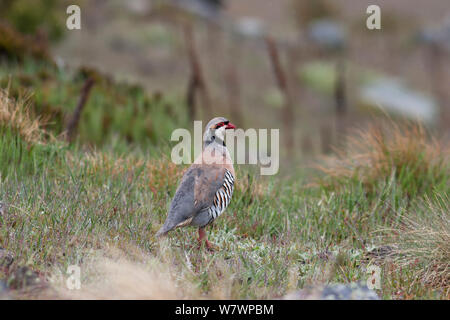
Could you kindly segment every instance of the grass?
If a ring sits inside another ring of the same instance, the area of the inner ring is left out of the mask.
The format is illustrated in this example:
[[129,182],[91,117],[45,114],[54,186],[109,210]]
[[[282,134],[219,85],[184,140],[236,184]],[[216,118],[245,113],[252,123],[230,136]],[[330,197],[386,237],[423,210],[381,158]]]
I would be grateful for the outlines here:
[[450,230],[449,226],[450,216],[449,200],[448,194],[437,197],[436,201],[432,201],[428,198],[418,205],[414,212],[404,218],[401,224],[395,229],[388,229],[384,231],[392,243],[394,250],[393,254],[395,258],[393,263],[397,264],[402,268],[411,268],[414,272],[416,280],[435,288],[445,296],[449,296],[450,290]]
[[[0,97],[0,200],[9,208],[0,217],[0,246],[15,257],[12,265],[0,268],[0,279],[4,279],[12,290],[8,293],[14,298],[196,298],[263,299],[280,297],[294,290],[321,283],[349,283],[367,280],[366,268],[374,263],[382,267],[382,288],[376,292],[384,299],[448,299],[448,206],[449,182],[448,152],[439,142],[432,139],[419,127],[390,126],[389,131],[370,129],[350,137],[349,146],[328,161],[316,183],[307,185],[305,176],[299,174],[290,180],[274,177],[254,177],[246,168],[237,168],[237,182],[232,202],[226,212],[207,231],[210,239],[219,249],[212,253],[197,247],[196,230],[192,228],[175,230],[166,240],[158,241],[154,236],[166,217],[168,207],[185,167],[170,163],[166,144],[172,128],[185,123],[184,116],[173,119],[169,110],[184,110],[182,103],[167,107],[165,98],[148,96],[139,88],[117,83],[87,69],[73,73],[33,61],[8,65],[2,75],[4,87],[7,74],[18,75],[8,80],[10,92],[2,91]],[[58,138],[64,129],[64,120],[76,104],[79,90],[86,76],[97,77],[97,83],[81,120],[78,141],[70,146]],[[65,290],[66,271],[69,265],[81,265],[82,290],[74,292]],[[20,279],[27,272],[35,275],[43,285],[32,291]],[[393,257],[375,257],[372,250],[385,245],[394,247]],[[27,91],[27,83],[34,93],[25,101],[20,99]]]
[[17,101],[9,98],[8,91],[2,90],[0,93],[0,123],[8,124],[8,129],[17,134],[23,140],[30,143],[37,143],[41,141],[45,132],[39,129],[42,125],[39,119],[33,119],[29,113],[29,110],[26,103]]
[[186,110],[183,104],[178,102],[177,97],[167,96],[157,93],[153,96],[148,96],[140,86],[123,83],[119,83],[107,76],[89,68],[83,67],[75,70],[54,66],[44,62],[29,58],[25,58],[24,62],[10,62],[2,64],[0,70],[0,84],[2,88],[9,88],[9,95],[18,100],[32,96],[33,103],[29,106],[30,111],[46,120],[43,129],[55,136],[60,136],[66,129],[68,120],[71,116],[78,102],[83,85],[88,77],[95,79],[94,86],[85,106],[78,132],[77,143],[84,145],[97,146],[107,145],[120,152],[128,152],[130,143],[142,150],[156,150],[166,146],[159,143],[167,138],[175,128],[188,126]]
[[[440,155],[440,149],[420,149],[422,155],[415,157],[417,137],[408,131],[384,140],[394,158],[403,161],[400,170],[412,170],[415,174],[397,174],[397,166],[392,166],[392,171],[383,172],[386,158],[377,153],[361,153],[371,166],[354,166],[353,175],[347,165],[340,171],[341,161],[333,167],[335,174],[325,179],[326,183],[309,186],[301,182],[285,182],[276,178],[251,179],[245,170],[238,169],[236,190],[227,212],[208,230],[209,238],[219,249],[213,253],[197,249],[196,230],[188,228],[174,231],[167,240],[159,241],[153,236],[164,221],[169,204],[184,169],[171,163],[163,154],[156,158],[133,150],[121,156],[106,147],[91,150],[52,141],[40,143],[21,130],[21,123],[35,123],[34,132],[44,130],[13,100],[3,99],[17,115],[1,122],[0,199],[8,205],[8,212],[0,219],[0,245],[14,256],[14,263],[2,272],[0,278],[13,279],[20,267],[26,266],[38,274],[47,287],[31,294],[23,286],[16,286],[11,294],[17,298],[61,297],[78,298],[225,298],[258,299],[275,298],[307,285],[332,282],[349,283],[367,279],[366,268],[375,262],[383,267],[383,287],[378,293],[384,298],[448,298],[448,206],[441,210],[430,210],[425,218],[428,223],[416,222],[414,212],[425,212],[411,198],[428,200],[432,209],[448,191],[448,170],[440,163],[437,170],[433,165]],[[367,257],[373,248],[391,242],[391,237],[376,237],[376,231],[390,227],[412,230],[396,238],[399,259],[396,263]],[[64,289],[64,277],[68,266],[75,264],[82,267],[82,290],[74,293]],[[378,150],[380,140],[367,133],[365,143]],[[401,135],[404,148],[394,148]],[[403,179],[414,182],[408,190]],[[155,274],[163,275],[155,281]]]
[[328,165],[324,167],[318,167],[327,174],[321,183],[325,185],[331,184],[335,187],[344,186],[359,180],[368,192],[375,191],[380,180],[386,183],[393,179],[398,183],[398,187],[402,189],[411,199],[418,195],[427,194],[436,189],[445,189],[447,184],[449,154],[436,139],[427,136],[425,129],[419,124],[397,124],[391,121],[386,125],[373,125],[367,129],[358,131],[347,139],[347,146],[341,150],[336,150],[337,155],[327,159]]

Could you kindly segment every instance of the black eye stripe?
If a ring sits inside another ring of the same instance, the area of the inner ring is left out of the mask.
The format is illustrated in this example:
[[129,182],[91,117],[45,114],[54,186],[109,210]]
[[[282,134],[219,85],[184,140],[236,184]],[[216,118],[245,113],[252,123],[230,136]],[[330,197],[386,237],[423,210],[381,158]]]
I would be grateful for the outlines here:
[[221,122],[217,124],[216,123],[215,129],[217,129],[225,125],[228,125],[229,123],[228,119],[227,121]]

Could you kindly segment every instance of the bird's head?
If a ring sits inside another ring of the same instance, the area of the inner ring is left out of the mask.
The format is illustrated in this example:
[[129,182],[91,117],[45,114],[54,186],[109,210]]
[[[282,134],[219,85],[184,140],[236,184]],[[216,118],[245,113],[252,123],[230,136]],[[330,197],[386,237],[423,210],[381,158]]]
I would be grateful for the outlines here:
[[233,124],[227,119],[223,117],[216,117],[209,121],[205,128],[205,131],[203,137],[204,142],[205,146],[215,141],[219,143],[224,145],[225,135],[225,131],[229,129],[236,129],[235,125]]

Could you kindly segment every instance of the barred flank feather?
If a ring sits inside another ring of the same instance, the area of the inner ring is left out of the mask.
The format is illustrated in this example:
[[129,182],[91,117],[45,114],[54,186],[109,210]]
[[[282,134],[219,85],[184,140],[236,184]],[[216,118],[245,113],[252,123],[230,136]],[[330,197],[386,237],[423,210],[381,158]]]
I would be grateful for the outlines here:
[[209,224],[210,223],[223,213],[228,206],[231,200],[233,192],[234,186],[234,178],[230,171],[227,169],[224,178],[224,182],[221,188],[216,192],[214,202],[212,206],[208,210],[210,218]]

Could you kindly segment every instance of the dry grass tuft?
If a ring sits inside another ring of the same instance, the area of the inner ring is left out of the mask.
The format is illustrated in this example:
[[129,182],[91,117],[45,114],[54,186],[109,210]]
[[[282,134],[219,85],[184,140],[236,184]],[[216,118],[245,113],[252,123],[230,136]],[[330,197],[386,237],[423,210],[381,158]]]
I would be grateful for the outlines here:
[[68,290],[66,286],[65,277],[58,271],[53,274],[52,287],[47,293],[48,298],[59,299],[118,300],[139,299],[167,299],[171,300],[188,299],[197,299],[202,298],[197,288],[179,274],[175,274],[174,270],[165,259],[163,251],[158,258],[146,254],[137,248],[129,248],[132,252],[124,252],[118,249],[107,247],[93,255],[81,267],[81,288],[77,290]]
[[167,272],[161,268],[148,269],[145,265],[125,260],[117,261],[105,258],[97,262],[95,267],[98,274],[97,279],[90,281],[79,290],[75,290],[68,292],[63,292],[62,296],[75,299],[118,299],[122,300],[127,299],[181,299],[182,297],[175,283]]
[[440,181],[448,172],[448,150],[444,150],[443,146],[435,139],[428,137],[422,126],[418,125],[401,125],[390,123],[388,128],[374,125],[365,130],[360,130],[354,135],[348,137],[346,147],[341,150],[336,150],[336,155],[326,159],[326,166],[316,166],[322,171],[328,175],[327,180],[322,184],[335,186],[345,183],[350,179],[356,179],[362,182],[369,190],[373,189],[375,182],[382,180],[387,181],[394,176],[400,183],[405,185],[406,189],[421,190],[427,187],[432,187],[435,181]]
[[68,160],[73,165],[79,164],[86,167],[87,171],[90,175],[107,175],[110,177],[117,177],[132,173],[135,169],[142,168],[145,172],[144,176],[151,189],[156,191],[161,187],[166,187],[172,185],[176,185],[184,171],[185,167],[178,166],[165,156],[157,159],[149,159],[145,160],[141,157],[130,154],[125,156],[118,156],[111,153],[95,150],[85,153],[81,160],[68,154]]
[[27,142],[36,144],[44,141],[45,132],[41,128],[43,124],[39,118],[34,118],[30,112],[29,105],[24,101],[19,101],[9,98],[7,90],[0,89],[0,126],[9,128],[14,132],[18,134]]
[[123,175],[132,170],[143,165],[144,161],[130,155],[126,157],[118,157],[111,153],[103,152],[97,150],[93,150],[95,151],[85,153],[84,157],[81,159],[70,158],[70,161],[74,164],[77,162],[81,162],[87,168],[87,172],[91,175],[107,175],[111,177],[117,177]]
[[395,261],[400,268],[411,268],[414,272],[414,278],[418,279],[425,285],[440,290],[445,297],[450,297],[450,200],[447,194],[434,203],[428,198],[423,204],[423,212],[419,213],[411,213],[403,217],[403,222],[399,228],[386,230],[387,240],[393,244]]

